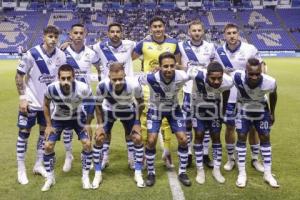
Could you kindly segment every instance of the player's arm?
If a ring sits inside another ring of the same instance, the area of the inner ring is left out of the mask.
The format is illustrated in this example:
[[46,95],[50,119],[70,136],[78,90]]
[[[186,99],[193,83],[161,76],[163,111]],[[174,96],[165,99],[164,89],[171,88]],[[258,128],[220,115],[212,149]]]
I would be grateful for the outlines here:
[[176,65],[176,69],[181,70],[185,70],[185,69],[181,62],[181,53],[177,53],[176,55],[175,53]]
[[27,113],[28,102],[27,99],[26,92],[25,77],[26,75],[30,70],[33,65],[33,59],[30,53],[27,51],[22,57],[18,66],[15,78],[16,87],[18,92],[20,101],[19,102],[19,111],[25,113]]
[[223,117],[225,115],[226,109],[226,105],[227,105],[230,94],[230,90],[227,90],[223,92],[222,95],[222,111]]
[[143,41],[140,41],[140,43],[139,41],[133,50],[131,56],[132,60],[134,60],[140,57],[143,53],[142,48],[143,50]]
[[53,133],[54,133],[54,128],[52,126],[50,110],[50,107],[51,99],[49,99],[46,95],[44,98],[44,107],[43,105],[45,119],[46,123],[45,136],[47,142],[48,139],[50,134]]
[[17,89],[19,96],[19,111],[23,113],[27,113],[28,102],[25,93],[25,82],[24,80],[25,76],[26,75],[20,72],[18,70],[15,77],[15,81]]
[[275,88],[269,95],[270,110],[271,118],[271,123],[273,124],[275,121],[275,109],[277,101],[277,87],[275,87]]
[[268,69],[266,64],[263,60],[261,63],[261,65],[262,73],[267,74],[267,69]]

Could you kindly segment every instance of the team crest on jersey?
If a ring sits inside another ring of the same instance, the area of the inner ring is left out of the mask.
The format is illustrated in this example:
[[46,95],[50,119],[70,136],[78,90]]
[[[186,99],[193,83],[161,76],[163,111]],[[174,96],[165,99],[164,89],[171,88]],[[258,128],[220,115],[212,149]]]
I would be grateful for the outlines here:
[[48,65],[51,65],[53,61],[50,59],[48,59],[47,62]]

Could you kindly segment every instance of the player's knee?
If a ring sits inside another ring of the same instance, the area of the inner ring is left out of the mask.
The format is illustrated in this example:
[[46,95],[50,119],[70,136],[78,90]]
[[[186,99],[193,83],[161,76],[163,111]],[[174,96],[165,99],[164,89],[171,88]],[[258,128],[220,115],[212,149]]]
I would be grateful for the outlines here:
[[154,148],[156,143],[155,137],[150,137],[148,136],[147,142],[147,146],[150,148]]
[[221,143],[220,138],[220,134],[216,133],[212,133],[211,135],[212,143]]
[[203,133],[197,132],[195,133],[194,142],[196,144],[201,144],[203,141],[203,136],[204,138]]
[[226,133],[227,135],[234,134],[235,127],[231,125],[227,124],[226,125]]
[[188,141],[186,135],[185,134],[181,134],[177,136],[178,142],[179,145],[182,146],[183,146],[187,145]]
[[89,140],[84,140],[82,141],[83,149],[83,150],[88,152],[91,151],[91,141]]
[[136,133],[134,134],[133,134],[131,138],[134,144],[141,144],[143,140],[142,139],[142,135],[137,133]]
[[44,147],[45,154],[46,153],[52,153],[54,150],[54,143],[50,142],[45,142]]
[[238,140],[242,142],[246,142],[247,138],[247,134],[245,133],[239,133],[238,136]]
[[259,136],[261,144],[262,143],[266,143],[270,142],[270,138],[269,134],[260,134]]

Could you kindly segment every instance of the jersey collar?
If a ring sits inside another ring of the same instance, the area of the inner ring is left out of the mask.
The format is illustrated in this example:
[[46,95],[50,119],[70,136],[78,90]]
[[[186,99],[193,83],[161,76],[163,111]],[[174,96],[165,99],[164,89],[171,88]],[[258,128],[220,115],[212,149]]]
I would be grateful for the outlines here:
[[225,44],[227,50],[231,53],[234,53],[240,49],[242,43],[239,39],[239,43],[237,47],[233,50],[232,50],[229,48],[227,43],[226,42],[226,46]]
[[120,47],[122,44],[122,39],[121,42],[118,46],[113,46],[111,41],[112,40],[108,39],[107,44],[112,47],[116,49]]
[[74,52],[78,54],[79,54],[85,50],[85,45],[83,45],[83,46],[80,50],[79,52],[76,52],[70,44],[70,49]]
[[56,47],[54,50],[50,55],[47,53],[43,47],[43,43],[44,44],[43,42],[40,46],[41,49],[43,53],[44,54],[49,58],[51,58],[54,54],[55,56],[56,51]]
[[171,81],[170,81],[167,83],[164,78],[160,70],[159,72],[160,80],[162,80],[162,82],[166,84],[167,85],[168,85],[172,82],[173,82],[173,81],[175,78],[175,72],[174,75],[171,80]]
[[202,42],[198,45],[194,45],[192,42],[192,40],[189,40],[190,45],[195,47],[199,47],[203,45],[203,40],[200,41]]

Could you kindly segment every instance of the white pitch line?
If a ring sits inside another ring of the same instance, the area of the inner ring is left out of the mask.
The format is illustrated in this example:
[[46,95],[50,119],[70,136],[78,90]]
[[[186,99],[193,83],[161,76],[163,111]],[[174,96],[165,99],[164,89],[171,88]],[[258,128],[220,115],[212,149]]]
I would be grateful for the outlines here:
[[[184,194],[182,190],[181,186],[178,180],[178,177],[176,173],[176,170],[171,170],[173,171],[168,170],[167,173],[169,181],[169,183],[173,199],[174,200],[185,200]],[[163,138],[161,133],[159,133],[159,140],[161,149],[163,149],[164,144],[163,143]]]

